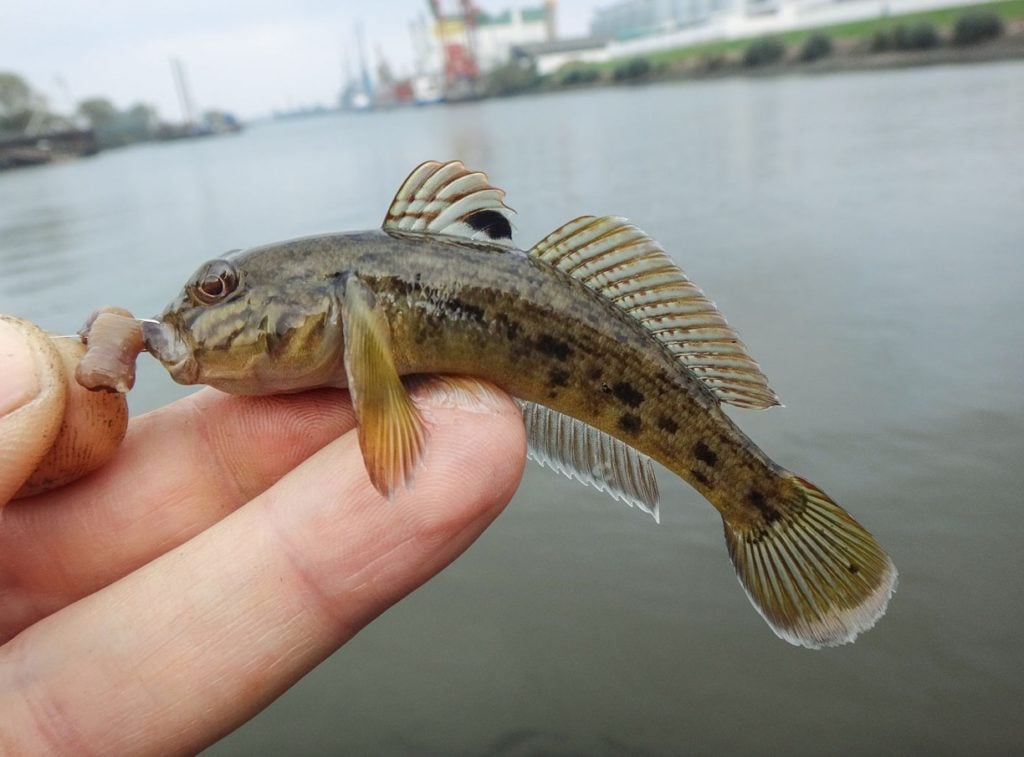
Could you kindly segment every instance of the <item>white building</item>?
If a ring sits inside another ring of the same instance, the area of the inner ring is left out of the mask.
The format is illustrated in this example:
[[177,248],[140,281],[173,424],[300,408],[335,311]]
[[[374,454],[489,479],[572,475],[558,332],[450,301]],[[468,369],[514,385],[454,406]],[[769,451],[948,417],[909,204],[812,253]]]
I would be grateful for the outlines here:
[[[592,35],[618,39],[628,39],[701,23],[714,14],[730,11],[737,5],[741,5],[744,0],[626,0],[597,8],[591,24]],[[773,4],[778,0],[751,0],[751,4]]]
[[594,37],[567,39],[513,46],[513,56],[519,59],[531,61],[537,73],[543,76],[551,74],[568,65],[575,64],[592,64],[603,63],[609,59],[607,39]]
[[539,7],[509,10],[495,15],[482,14],[478,17],[475,33],[476,57],[480,72],[486,72],[506,64],[510,60],[512,47],[518,45],[547,42],[554,39],[553,3],[547,3]]

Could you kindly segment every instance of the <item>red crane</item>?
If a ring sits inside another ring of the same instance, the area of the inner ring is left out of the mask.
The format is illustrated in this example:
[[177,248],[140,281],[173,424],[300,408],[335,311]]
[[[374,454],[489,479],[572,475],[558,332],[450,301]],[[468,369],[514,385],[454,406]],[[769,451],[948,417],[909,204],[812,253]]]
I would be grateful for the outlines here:
[[479,69],[476,58],[476,32],[477,20],[481,10],[470,0],[460,0],[463,26],[465,33],[465,41],[454,39],[449,41],[446,36],[444,19],[439,0],[428,0],[428,4],[438,26],[441,46],[443,51],[445,80],[447,89],[460,82],[473,84],[479,77]]

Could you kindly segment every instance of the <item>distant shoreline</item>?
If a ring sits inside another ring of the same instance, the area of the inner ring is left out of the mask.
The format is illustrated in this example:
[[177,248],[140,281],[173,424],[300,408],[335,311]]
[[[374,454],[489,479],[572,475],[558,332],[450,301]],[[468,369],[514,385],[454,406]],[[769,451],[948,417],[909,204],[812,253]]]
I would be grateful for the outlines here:
[[1024,60],[1024,0],[1001,0],[853,20],[814,27],[782,28],[756,36],[727,36],[682,44],[682,37],[667,37],[644,44],[617,49],[614,58],[571,61],[542,75],[514,62],[491,73],[486,93],[497,97],[537,92],[552,92],[668,81],[689,81],[740,76],[756,78],[775,75],[870,71],[929,66]]
[[[792,59],[773,64],[754,66],[743,65],[741,54],[735,53],[722,58],[715,67],[703,67],[698,64],[683,66],[667,66],[655,69],[645,76],[623,81],[607,78],[578,84],[552,83],[531,92],[564,92],[598,88],[640,86],[651,83],[713,80],[736,77],[761,78],[792,74],[823,74],[865,71],[878,71],[955,64],[973,64],[1024,60],[1024,29],[984,43],[967,46],[942,46],[929,49],[881,52],[869,52],[865,50],[839,50],[825,58],[809,62]],[[510,95],[532,93],[526,91]]]
[[[817,73],[827,73],[897,69],[952,64],[970,64],[1020,60],[1024,60],[1024,34],[1005,36],[989,42],[971,46],[959,47],[948,46],[926,50],[886,52],[882,53],[852,52],[836,55],[813,62],[790,61],[769,66],[749,67],[738,64],[726,71],[704,73],[704,77],[719,74],[732,75],[737,74],[758,76],[798,72]],[[677,78],[704,78],[699,74],[684,74]]]

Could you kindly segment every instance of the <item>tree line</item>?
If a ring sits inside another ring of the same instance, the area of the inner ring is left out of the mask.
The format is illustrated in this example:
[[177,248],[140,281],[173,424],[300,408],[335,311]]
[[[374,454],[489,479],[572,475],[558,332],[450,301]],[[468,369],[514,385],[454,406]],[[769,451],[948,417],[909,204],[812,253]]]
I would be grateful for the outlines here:
[[156,108],[146,104],[138,103],[120,111],[108,98],[92,97],[80,101],[72,114],[62,114],[54,112],[45,96],[32,88],[28,82],[17,73],[0,71],[0,139],[39,135],[85,127],[93,130],[98,148],[103,148],[123,145],[155,138],[159,134],[161,126]]

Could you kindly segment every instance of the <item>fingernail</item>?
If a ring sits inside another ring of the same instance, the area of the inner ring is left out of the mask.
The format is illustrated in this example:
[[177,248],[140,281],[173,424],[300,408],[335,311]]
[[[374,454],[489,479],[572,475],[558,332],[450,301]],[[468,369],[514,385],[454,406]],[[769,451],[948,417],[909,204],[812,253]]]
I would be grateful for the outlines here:
[[4,417],[28,403],[38,395],[41,389],[36,356],[24,335],[11,323],[0,319],[0,417]]
[[420,375],[405,379],[408,386],[413,395],[424,399],[432,406],[454,408],[475,412],[494,413],[507,409],[508,398],[506,394],[490,383],[467,376],[445,376]]

